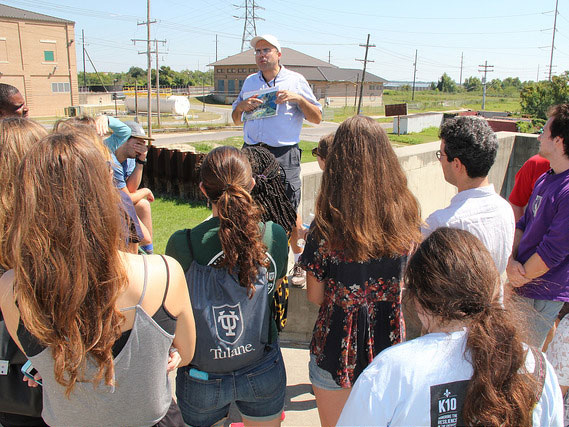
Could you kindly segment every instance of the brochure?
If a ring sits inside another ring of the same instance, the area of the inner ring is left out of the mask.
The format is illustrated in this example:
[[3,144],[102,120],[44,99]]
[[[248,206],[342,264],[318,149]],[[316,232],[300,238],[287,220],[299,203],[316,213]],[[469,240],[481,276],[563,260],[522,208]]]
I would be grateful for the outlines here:
[[277,114],[277,108],[276,99],[278,90],[275,86],[271,88],[248,92],[244,93],[244,99],[247,99],[253,96],[255,96],[264,102],[256,109],[250,112],[244,112],[242,118],[243,122],[251,120],[261,119],[274,116]]

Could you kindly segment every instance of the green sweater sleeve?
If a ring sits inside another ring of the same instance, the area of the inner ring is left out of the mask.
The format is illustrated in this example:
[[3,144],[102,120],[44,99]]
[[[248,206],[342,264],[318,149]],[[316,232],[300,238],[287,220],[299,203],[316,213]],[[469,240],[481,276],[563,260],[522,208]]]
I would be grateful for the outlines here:
[[193,260],[193,259],[188,246],[187,235],[187,230],[183,229],[175,232],[169,239],[166,247],[165,254],[172,257],[178,261],[181,265],[185,273],[188,270]]

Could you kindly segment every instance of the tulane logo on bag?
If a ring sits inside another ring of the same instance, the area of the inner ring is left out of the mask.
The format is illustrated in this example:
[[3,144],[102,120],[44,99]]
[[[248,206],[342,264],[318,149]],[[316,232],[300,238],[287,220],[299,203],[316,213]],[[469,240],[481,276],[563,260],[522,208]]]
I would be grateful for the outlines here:
[[210,265],[200,265],[194,260],[186,272],[186,276],[196,327],[196,345],[194,357],[190,363],[191,367],[207,373],[227,373],[256,364],[263,356],[269,337],[270,308],[268,298],[268,273],[265,267],[259,267],[257,277],[254,283],[255,291],[252,296],[246,287],[240,286],[236,271],[230,271]]
[[243,323],[243,318],[241,310],[241,304],[239,303],[235,305],[212,306],[212,308],[216,326],[216,333],[219,340],[225,343],[232,344],[236,343],[242,335],[245,326]]

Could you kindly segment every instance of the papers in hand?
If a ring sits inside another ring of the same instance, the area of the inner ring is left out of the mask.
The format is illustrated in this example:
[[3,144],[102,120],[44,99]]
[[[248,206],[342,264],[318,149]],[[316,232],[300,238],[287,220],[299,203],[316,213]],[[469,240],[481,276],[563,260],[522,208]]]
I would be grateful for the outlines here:
[[244,112],[242,116],[242,121],[256,120],[274,116],[277,114],[277,106],[276,101],[278,88],[274,87],[270,88],[247,92],[243,94],[244,100],[254,96],[264,102],[256,109],[250,112]]

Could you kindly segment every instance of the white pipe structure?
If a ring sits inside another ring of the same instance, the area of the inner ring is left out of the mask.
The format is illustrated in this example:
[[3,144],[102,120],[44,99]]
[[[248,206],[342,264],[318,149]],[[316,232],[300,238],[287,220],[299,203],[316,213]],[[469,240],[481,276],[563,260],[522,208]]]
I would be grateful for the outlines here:
[[[167,98],[160,98],[160,111],[164,113],[169,113],[175,115],[186,116],[190,109],[190,103],[187,97],[183,96],[171,96]],[[138,100],[138,107],[139,113],[147,112],[147,108],[148,102],[147,98],[139,97]],[[125,104],[130,113],[135,111],[135,97],[127,97],[125,100]],[[157,112],[157,106],[156,99],[152,97],[151,104],[152,112]]]

